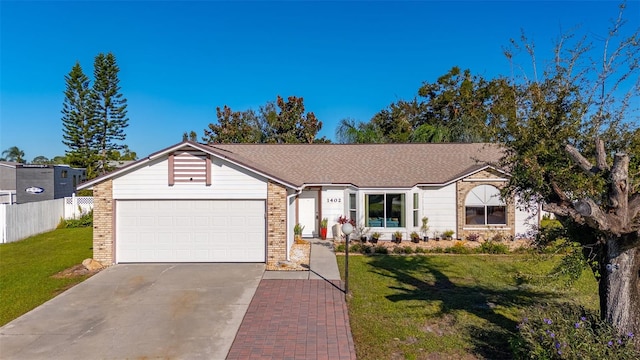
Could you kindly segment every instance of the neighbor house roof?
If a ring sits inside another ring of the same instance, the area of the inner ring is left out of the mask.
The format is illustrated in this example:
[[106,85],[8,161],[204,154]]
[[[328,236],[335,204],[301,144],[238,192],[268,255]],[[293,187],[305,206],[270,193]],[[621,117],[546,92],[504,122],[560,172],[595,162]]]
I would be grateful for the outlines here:
[[13,168],[15,169],[18,165],[22,165],[23,164],[18,162],[0,161],[0,166],[8,167],[9,168]]
[[189,141],[185,141],[154,153],[134,163],[82,184],[79,189],[87,188],[107,179],[132,170],[154,159],[186,147],[194,148],[223,159],[289,186],[300,188],[311,185],[348,184],[362,188],[406,188],[418,185],[443,185],[480,170],[499,160],[502,154],[501,148],[494,144],[480,143],[387,144],[201,144]]

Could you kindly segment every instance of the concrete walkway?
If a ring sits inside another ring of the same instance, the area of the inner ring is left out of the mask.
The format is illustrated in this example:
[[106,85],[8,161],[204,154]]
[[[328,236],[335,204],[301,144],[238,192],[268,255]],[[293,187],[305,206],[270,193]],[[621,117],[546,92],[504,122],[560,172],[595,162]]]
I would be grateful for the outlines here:
[[355,349],[350,327],[346,303],[335,255],[328,241],[312,240],[310,259],[310,271],[266,271],[259,285],[242,322],[226,360],[245,359],[340,359],[351,360],[356,358]]
[[262,279],[307,279],[341,280],[340,274],[338,268],[335,254],[332,248],[331,242],[327,240],[311,239],[310,262],[310,271],[265,271]]

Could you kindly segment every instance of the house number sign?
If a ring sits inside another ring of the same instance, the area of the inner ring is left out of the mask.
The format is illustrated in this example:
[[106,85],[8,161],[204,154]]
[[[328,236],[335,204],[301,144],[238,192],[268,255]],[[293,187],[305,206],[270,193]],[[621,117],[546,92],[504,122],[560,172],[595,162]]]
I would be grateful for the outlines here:
[[327,198],[327,203],[341,203],[342,201],[342,199],[341,198],[337,198],[333,197],[335,198]]

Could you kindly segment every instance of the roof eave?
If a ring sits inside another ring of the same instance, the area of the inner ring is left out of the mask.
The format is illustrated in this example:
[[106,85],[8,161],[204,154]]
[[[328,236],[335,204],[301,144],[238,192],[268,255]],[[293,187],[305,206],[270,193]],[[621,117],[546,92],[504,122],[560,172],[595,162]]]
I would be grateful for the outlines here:
[[77,188],[77,190],[81,190],[91,188],[95,185],[101,182],[115,177],[121,174],[139,167],[147,163],[163,157],[175,151],[188,145],[191,147],[224,160],[239,167],[250,171],[258,175],[281,184],[287,187],[298,190],[301,187],[288,182],[266,173],[258,169],[243,164],[213,150],[211,147],[203,145],[199,143],[187,140],[151,154],[144,158],[108,173],[81,184]]

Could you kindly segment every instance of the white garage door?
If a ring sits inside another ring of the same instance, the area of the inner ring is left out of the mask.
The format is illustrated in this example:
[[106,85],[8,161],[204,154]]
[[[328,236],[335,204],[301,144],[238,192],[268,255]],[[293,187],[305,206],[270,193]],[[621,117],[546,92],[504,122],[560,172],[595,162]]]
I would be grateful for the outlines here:
[[116,202],[116,261],[120,263],[125,262],[265,262],[265,203],[261,200],[142,200],[129,201],[121,200]]

